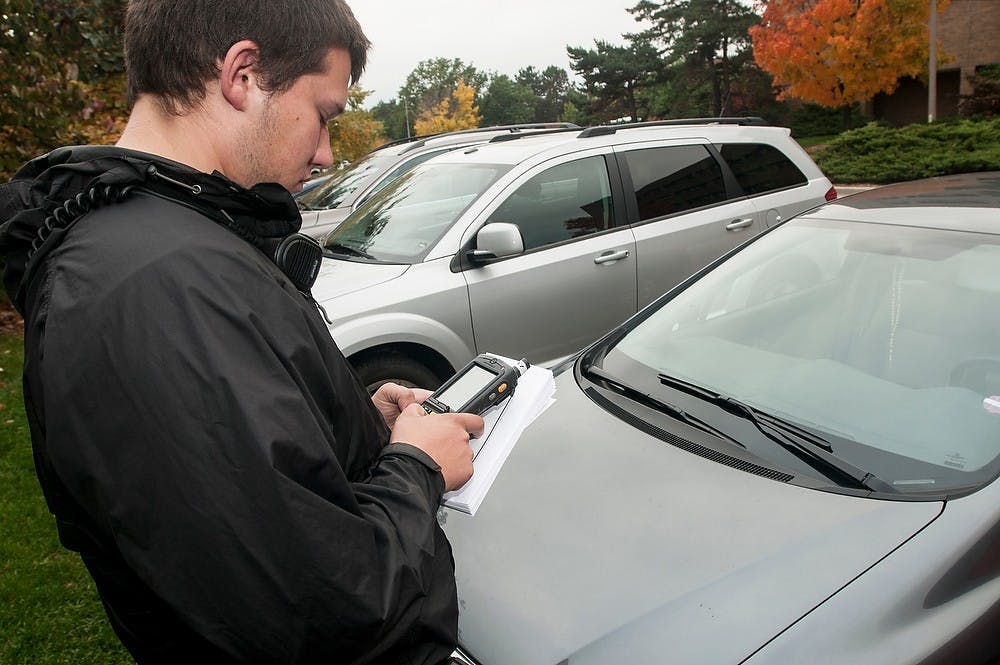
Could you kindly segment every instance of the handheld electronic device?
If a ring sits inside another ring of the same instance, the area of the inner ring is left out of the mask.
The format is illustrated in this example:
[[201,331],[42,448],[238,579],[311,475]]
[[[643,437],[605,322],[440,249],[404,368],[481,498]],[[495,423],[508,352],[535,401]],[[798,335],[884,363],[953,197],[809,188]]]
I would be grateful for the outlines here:
[[509,364],[498,358],[487,354],[480,354],[453,376],[423,402],[424,409],[429,413],[462,412],[480,415],[493,406],[500,403],[513,394],[519,377],[527,370],[527,361],[523,359],[514,365]]

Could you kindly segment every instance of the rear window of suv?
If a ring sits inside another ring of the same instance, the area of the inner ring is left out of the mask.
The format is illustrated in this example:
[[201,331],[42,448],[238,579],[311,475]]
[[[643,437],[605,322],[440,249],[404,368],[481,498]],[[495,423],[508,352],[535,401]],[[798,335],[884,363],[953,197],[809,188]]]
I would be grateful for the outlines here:
[[752,196],[772,191],[807,184],[807,178],[781,151],[768,144],[726,144],[719,146],[720,153],[732,170],[737,180],[746,194]]

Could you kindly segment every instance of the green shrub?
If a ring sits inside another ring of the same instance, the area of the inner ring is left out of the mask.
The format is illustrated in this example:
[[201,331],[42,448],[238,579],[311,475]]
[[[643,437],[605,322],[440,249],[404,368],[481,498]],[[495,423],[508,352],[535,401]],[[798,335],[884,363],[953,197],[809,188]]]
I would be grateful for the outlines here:
[[986,120],[966,120],[912,125],[896,128],[877,123],[870,123],[864,127],[841,134],[813,155],[814,160],[832,181],[840,183],[868,183],[881,184],[956,173],[1000,170],[1000,118]]
[[[842,108],[831,108],[809,103],[794,106],[787,122],[792,131],[792,135],[796,138],[836,134],[846,129],[844,122],[844,112]],[[859,105],[855,103],[850,110],[850,127],[868,122],[870,118],[864,116]]]
[[973,89],[972,95],[962,95],[959,105],[959,111],[963,116],[972,117],[992,117],[1000,115],[1000,64],[994,64],[977,67],[975,72],[968,80]]

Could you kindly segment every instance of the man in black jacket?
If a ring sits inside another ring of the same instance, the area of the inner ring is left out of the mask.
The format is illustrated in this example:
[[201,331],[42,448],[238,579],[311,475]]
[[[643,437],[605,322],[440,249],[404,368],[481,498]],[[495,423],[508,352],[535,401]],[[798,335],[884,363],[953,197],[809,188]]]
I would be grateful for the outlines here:
[[483,427],[480,417],[466,414],[425,415],[418,403],[425,393],[389,384],[370,399],[337,348],[305,287],[261,251],[297,230],[301,221],[291,196],[315,167],[332,163],[327,123],[345,108],[348,83],[362,73],[369,44],[348,7],[340,0],[130,0],[124,43],[133,111],[118,147],[63,148],[28,163],[0,191],[0,250],[5,258],[4,285],[25,318],[25,398],[39,478],[65,547],[81,552],[117,634],[139,663],[437,663],[446,659],[456,641],[457,619],[453,559],[435,516],[442,492],[462,486],[472,473],[468,437]]

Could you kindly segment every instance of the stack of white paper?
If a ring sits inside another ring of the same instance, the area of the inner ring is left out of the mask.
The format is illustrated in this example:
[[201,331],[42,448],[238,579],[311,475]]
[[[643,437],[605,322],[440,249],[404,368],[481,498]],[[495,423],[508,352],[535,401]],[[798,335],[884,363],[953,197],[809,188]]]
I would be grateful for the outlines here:
[[[555,383],[552,371],[532,365],[518,380],[514,394],[501,404],[484,414],[485,426],[483,435],[471,441],[475,455],[473,465],[475,470],[472,477],[462,488],[445,494],[442,502],[444,506],[469,514],[474,515],[522,432],[532,421],[554,402]],[[516,364],[515,360],[497,356],[510,364]]]

